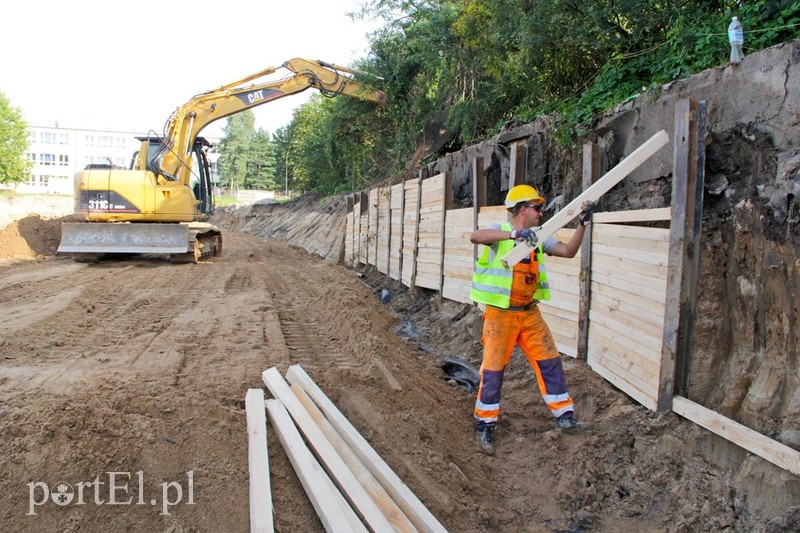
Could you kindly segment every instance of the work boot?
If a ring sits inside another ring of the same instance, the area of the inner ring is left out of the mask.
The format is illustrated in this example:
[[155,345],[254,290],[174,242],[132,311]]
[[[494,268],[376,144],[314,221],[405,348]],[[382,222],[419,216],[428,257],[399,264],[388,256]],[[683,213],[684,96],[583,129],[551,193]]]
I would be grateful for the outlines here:
[[494,433],[496,428],[495,425],[487,425],[482,428],[476,430],[476,436],[478,444],[483,452],[488,455],[494,455],[495,450],[494,445]]
[[574,414],[570,412],[555,420],[555,428],[569,433],[579,432],[583,430],[589,429],[590,425],[580,421],[574,418]]

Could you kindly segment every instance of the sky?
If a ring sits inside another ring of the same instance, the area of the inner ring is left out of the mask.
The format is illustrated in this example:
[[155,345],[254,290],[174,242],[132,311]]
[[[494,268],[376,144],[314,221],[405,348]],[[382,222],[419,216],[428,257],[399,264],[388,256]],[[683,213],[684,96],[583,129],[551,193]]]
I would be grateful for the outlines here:
[[[163,0],[148,3],[112,2],[105,0],[28,0],[15,3],[13,11],[7,10],[0,33],[0,89],[31,126],[100,129],[161,133],[169,114],[192,97],[296,57],[321,60],[347,66],[368,55],[368,33],[381,25],[375,20],[352,21],[346,13],[359,11],[362,0],[261,0],[256,2],[196,0]],[[272,133],[290,122],[293,110],[317,92],[311,89],[255,108],[256,126]],[[202,133],[208,136],[220,136],[225,119],[210,124]],[[264,81],[281,78],[290,72],[282,68]]]

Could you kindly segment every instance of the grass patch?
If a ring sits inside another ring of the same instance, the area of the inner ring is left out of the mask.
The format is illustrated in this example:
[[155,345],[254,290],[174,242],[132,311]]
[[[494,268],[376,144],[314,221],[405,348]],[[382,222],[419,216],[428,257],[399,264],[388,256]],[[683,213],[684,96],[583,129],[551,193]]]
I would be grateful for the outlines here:
[[216,196],[214,200],[214,205],[217,207],[225,207],[239,203],[236,197],[232,196]]

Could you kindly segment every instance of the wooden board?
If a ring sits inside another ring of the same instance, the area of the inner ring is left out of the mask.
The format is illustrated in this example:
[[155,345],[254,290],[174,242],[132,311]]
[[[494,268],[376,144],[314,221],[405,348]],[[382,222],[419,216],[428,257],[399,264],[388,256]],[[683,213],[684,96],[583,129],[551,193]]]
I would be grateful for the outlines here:
[[[594,365],[590,363],[592,369],[605,379],[630,396],[639,403],[649,409],[655,411],[657,403],[653,397],[633,387],[627,379],[616,374],[608,368],[598,364]],[[590,341],[590,354],[591,352],[591,339]]]
[[474,231],[473,224],[473,209],[469,208],[446,210],[445,221],[445,243],[443,271],[442,297],[464,303],[470,303],[469,293],[472,281],[474,246],[469,239],[470,234]]
[[593,233],[602,236],[614,236],[623,240],[630,239],[634,239],[649,240],[667,243],[670,243],[670,232],[669,228],[660,228],[633,226],[626,225],[593,223]]
[[712,432],[789,472],[800,477],[800,452],[792,448],[765,436],[749,428],[685,398],[677,395],[672,398],[672,411],[698,424]]
[[[595,309],[590,310],[590,318],[591,322],[598,324],[618,333],[630,337],[636,342],[651,350],[660,350],[663,333],[663,327],[656,327],[642,322],[638,323],[635,328],[631,328],[630,323],[619,320],[619,316],[614,316],[614,313],[607,314],[602,310]],[[659,355],[652,355],[654,362],[659,359]]]
[[245,399],[246,417],[248,440],[249,494],[250,512],[250,532],[269,533],[274,531],[273,516],[268,459],[266,416],[263,389],[248,389]]
[[415,526],[421,531],[446,533],[446,530],[385,462],[328,398],[303,369],[300,365],[291,365],[287,372],[287,379],[303,388],[320,408],[328,420],[393,499]]
[[365,265],[367,264],[368,256],[368,243],[369,239],[368,224],[369,215],[368,211],[363,213],[360,218],[359,257],[359,262]]
[[616,272],[610,273],[604,270],[597,270],[592,267],[591,272],[592,280],[603,285],[615,288],[645,297],[655,301],[665,302],[666,284],[666,278],[657,278],[629,272],[625,273]]
[[404,183],[398,183],[391,187],[390,206],[390,244],[389,267],[389,277],[396,280],[400,280],[401,275],[403,236],[403,218],[404,196]]
[[664,208],[647,209],[597,213],[593,214],[593,223],[623,223],[636,222],[659,221],[671,220],[671,207]]
[[368,218],[367,241],[367,251],[366,264],[375,266],[377,257],[378,225],[378,211],[379,205],[378,192],[378,188],[374,188],[369,191],[368,198]]
[[510,215],[506,207],[504,206],[485,206],[480,209],[478,217],[478,228],[485,228],[490,222],[508,222]]
[[354,267],[359,263],[361,235],[360,234],[361,216],[360,214],[361,202],[355,202],[353,210],[353,248],[352,263]]
[[[625,368],[644,380],[651,381],[655,389],[659,372],[659,364],[658,349],[642,345],[636,338],[628,334],[617,332],[595,321],[590,326],[590,334],[594,341],[612,351],[618,359],[626,362]],[[629,370],[633,367],[637,367],[637,371]]]
[[352,265],[354,231],[353,224],[353,213],[349,211],[346,215],[345,235],[344,252],[344,261],[345,265]]
[[666,280],[668,267],[660,266],[632,261],[622,258],[593,251],[592,262],[592,270],[600,270],[618,275],[621,273],[631,273],[640,274]]
[[640,324],[644,323],[657,328],[663,327],[664,319],[664,314],[654,314],[629,304],[599,291],[592,292],[592,300],[590,306],[590,310],[595,310],[626,324],[634,331]]
[[369,496],[342,459],[293,393],[276,368],[272,367],[262,373],[262,379],[269,389],[273,396],[282,402],[320,461],[352,506],[356,510],[368,527],[374,531],[389,531],[391,526],[379,507]]
[[629,305],[648,312],[663,318],[665,310],[665,302],[663,298],[654,299],[608,285],[593,281],[591,284],[592,294],[601,293],[625,303]]
[[326,531],[331,532],[366,531],[362,524],[359,530],[358,528],[361,523],[333,483],[321,467],[305,444],[302,437],[294,425],[285,407],[279,399],[266,400],[266,406],[272,426],[278,438]]
[[[666,132],[661,130],[625,158],[615,167],[568,204],[543,225],[536,233],[540,243],[577,217],[585,201],[597,201],[603,195],[669,142],[669,137]],[[500,260],[508,269],[527,256],[533,248],[526,243],[520,243]]]
[[414,282],[416,263],[416,249],[419,224],[420,180],[416,179],[404,181],[404,198],[403,231],[401,278],[403,284],[410,287]]
[[389,195],[390,191],[388,187],[378,187],[378,216],[377,239],[376,269],[383,274],[388,274],[389,261],[390,224]]
[[422,198],[421,203],[417,243],[416,270],[415,286],[436,290],[440,290],[441,279],[445,213],[445,174],[439,174],[422,182],[421,191]]
[[392,525],[394,531],[414,533],[416,529],[387,493],[374,478],[365,466],[355,455],[352,450],[334,428],[304,390],[298,384],[292,384],[291,389],[308,413],[342,458],[366,491],[379,507]]

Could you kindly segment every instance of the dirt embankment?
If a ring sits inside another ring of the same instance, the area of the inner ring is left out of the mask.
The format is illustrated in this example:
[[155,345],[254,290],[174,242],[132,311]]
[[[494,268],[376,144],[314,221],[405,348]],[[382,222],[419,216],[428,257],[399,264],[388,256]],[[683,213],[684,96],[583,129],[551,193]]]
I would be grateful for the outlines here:
[[[60,226],[62,219],[46,219],[34,214],[18,220],[14,221],[0,231],[0,264],[7,262],[36,259],[55,255],[60,237]],[[66,216],[64,220],[71,218]]]
[[344,253],[344,242],[346,203],[345,197],[320,197],[313,195],[307,195],[286,203],[258,203],[247,206],[218,209],[213,218],[216,224],[248,233],[264,238],[285,241],[301,247],[310,253],[318,255],[334,263],[340,262]]

